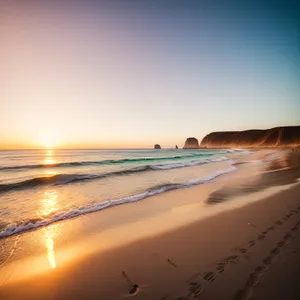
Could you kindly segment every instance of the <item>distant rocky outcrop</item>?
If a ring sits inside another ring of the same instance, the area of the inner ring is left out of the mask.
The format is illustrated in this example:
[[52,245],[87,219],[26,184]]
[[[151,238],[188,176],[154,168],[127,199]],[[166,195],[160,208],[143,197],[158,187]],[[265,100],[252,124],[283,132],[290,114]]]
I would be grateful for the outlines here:
[[178,149],[178,147],[179,146],[175,145],[175,149]]
[[159,144],[155,144],[154,147],[154,149],[161,149],[161,146]]
[[186,139],[183,149],[199,149],[199,144],[198,140],[194,137],[190,137]]
[[205,136],[201,142],[200,147],[213,148],[224,148],[239,147],[243,148],[258,147],[296,147],[300,145],[300,126],[287,126],[285,127],[278,127],[270,129],[264,130],[256,130],[236,131],[214,132],[209,134]]

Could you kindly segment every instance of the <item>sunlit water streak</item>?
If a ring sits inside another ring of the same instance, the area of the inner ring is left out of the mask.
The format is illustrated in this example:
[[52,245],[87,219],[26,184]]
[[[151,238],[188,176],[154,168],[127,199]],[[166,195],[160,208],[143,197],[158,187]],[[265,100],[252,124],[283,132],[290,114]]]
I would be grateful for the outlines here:
[[[47,254],[48,260],[50,265],[52,269],[56,268],[56,262],[55,255],[54,240],[56,236],[57,238],[58,232],[57,233],[58,228],[59,228],[57,224],[53,224],[43,229],[43,232],[45,236],[45,245],[47,250]],[[44,193],[44,196],[41,201],[42,209],[41,207],[40,213],[41,215],[46,216],[50,214],[57,209],[58,196],[58,192],[54,189],[50,190],[46,190]]]
[[56,268],[56,263],[55,254],[54,243],[55,231],[53,231],[53,228],[50,228],[56,225],[52,225],[46,229],[46,245],[48,256],[48,260],[50,265],[52,269]]

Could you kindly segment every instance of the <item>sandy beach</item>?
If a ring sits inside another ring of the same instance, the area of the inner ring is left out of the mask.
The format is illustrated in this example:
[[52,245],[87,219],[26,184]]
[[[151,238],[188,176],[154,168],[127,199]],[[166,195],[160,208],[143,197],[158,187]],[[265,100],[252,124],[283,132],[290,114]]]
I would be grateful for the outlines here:
[[[300,265],[300,182],[299,153],[288,150],[260,150],[248,156],[247,161],[235,158],[237,171],[222,176],[221,180],[180,190],[175,190],[134,203],[119,206],[58,223],[22,234],[0,240],[1,249],[0,292],[0,299],[126,299],[131,296],[137,299],[161,300],[198,299],[228,299],[232,300],[259,299],[300,299],[300,289],[297,275]],[[264,173],[255,161],[264,158]]]

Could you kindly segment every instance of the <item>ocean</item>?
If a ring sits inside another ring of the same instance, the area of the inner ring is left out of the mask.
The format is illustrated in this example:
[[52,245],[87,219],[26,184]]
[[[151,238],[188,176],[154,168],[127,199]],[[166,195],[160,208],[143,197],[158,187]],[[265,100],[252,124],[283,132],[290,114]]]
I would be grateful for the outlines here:
[[205,184],[215,180],[221,175],[234,171],[235,167],[228,155],[234,152],[245,152],[246,150],[237,149],[211,150],[191,150],[167,149],[157,150],[119,149],[115,150],[0,150],[0,238],[48,225],[52,223],[108,208],[113,206],[142,200],[150,196],[176,189],[184,188],[200,184]]

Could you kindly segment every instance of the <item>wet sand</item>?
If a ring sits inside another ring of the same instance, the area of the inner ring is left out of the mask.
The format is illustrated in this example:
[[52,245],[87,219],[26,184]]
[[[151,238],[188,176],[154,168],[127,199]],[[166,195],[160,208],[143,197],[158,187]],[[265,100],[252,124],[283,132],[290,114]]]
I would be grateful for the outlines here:
[[[262,174],[258,173],[256,164],[251,168],[240,165],[238,171],[223,177],[221,181],[201,186],[169,192],[140,202],[117,207],[64,222],[59,223],[21,235],[1,240],[0,299],[124,299],[131,296],[137,299],[165,300],[186,299],[300,299],[300,290],[296,275],[300,266],[300,192],[298,158],[293,156],[293,164],[289,163],[290,153],[279,156],[268,164],[268,172]],[[257,151],[248,158],[253,160],[270,155],[270,153]],[[209,201],[218,198],[217,202]],[[280,162],[279,167],[273,167]]]

